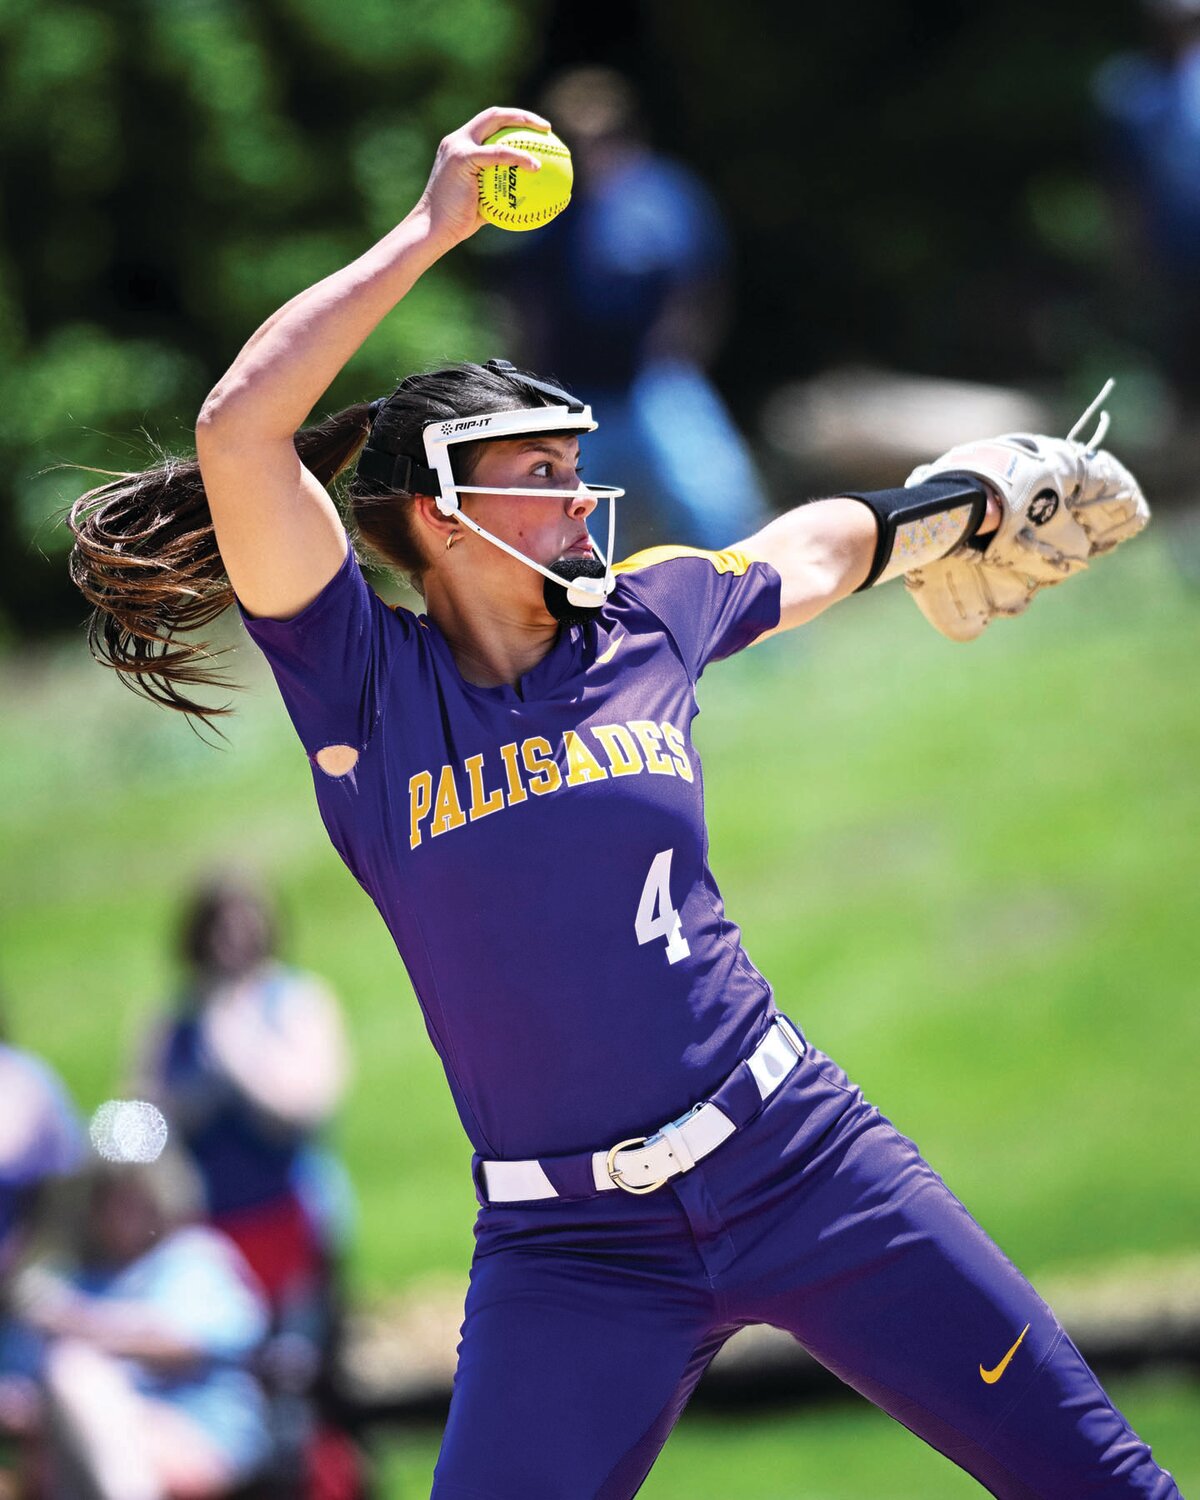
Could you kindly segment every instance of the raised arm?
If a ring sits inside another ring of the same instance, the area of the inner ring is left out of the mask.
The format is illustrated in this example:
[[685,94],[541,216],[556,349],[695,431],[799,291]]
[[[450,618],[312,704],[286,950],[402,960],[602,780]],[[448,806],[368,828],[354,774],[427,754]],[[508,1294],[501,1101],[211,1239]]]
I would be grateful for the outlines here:
[[235,592],[250,614],[282,618],[296,614],[313,600],[341,565],[348,544],[337,511],[321,483],[299,462],[293,440],[312,407],[354,352],[432,264],[484,223],[478,212],[478,171],[488,163],[506,162],[537,170],[538,160],[522,150],[480,144],[496,131],[516,124],[548,129],[546,121],[527,111],[493,107],[441,141],[428,184],[418,204],[398,226],[355,261],[292,299],[257,330],[205,401],[196,428],[197,453],[221,557]]
[[[784,513],[748,539],[737,544],[735,549],[754,561],[765,562],[775,569],[782,581],[780,625],[759,639],[802,625],[863,586],[877,564],[881,525],[876,508],[859,498],[839,497],[811,502]],[[985,535],[997,528],[1002,512],[1000,500],[989,496],[985,514],[975,535]]]

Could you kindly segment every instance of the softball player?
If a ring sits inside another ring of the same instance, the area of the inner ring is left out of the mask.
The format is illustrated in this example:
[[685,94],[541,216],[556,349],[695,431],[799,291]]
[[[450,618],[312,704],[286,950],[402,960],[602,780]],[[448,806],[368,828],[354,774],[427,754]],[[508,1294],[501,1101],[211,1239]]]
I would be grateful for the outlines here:
[[[708,865],[701,768],[690,735],[696,681],[708,664],[811,617],[856,589],[904,573],[934,623],[962,637],[1029,601],[1043,567],[1059,578],[1142,523],[1145,508],[1133,480],[1106,453],[1043,439],[996,440],[941,459],[905,489],[826,500],[789,513],[725,553],[663,547],[614,566],[611,516],[618,493],[580,483],[578,438],[594,426],[589,409],[566,392],[496,361],[409,377],[392,396],[296,432],[344,362],[430,265],[479,226],[475,174],[488,162],[529,164],[524,152],[479,144],[501,126],[546,123],[517,110],[488,110],[444,140],[418,207],[373,250],[284,306],[254,336],[210,396],[197,426],[199,465],[114,482],[77,506],[75,577],[100,609],[93,645],[177,708],[198,664],[170,630],[212,614],[235,594],[250,633],[266,655],[311,764],[320,812],[337,850],[381,911],[408,969],[475,1155],[480,1217],[453,1401],[433,1491],[440,1500],[611,1500],[635,1494],[708,1361],[738,1326],[763,1321],[788,1330],[838,1375],[1004,1498],[1179,1494],[1103,1391],[1051,1312],[907,1141],[777,1007],[726,912]],[[349,495],[358,532],[376,553],[420,580],[426,614],[387,608],[368,588],[324,484],[362,449]],[[608,546],[594,545],[587,524],[601,493],[609,499]],[[1021,570],[1005,559],[1032,524],[1046,530]]]

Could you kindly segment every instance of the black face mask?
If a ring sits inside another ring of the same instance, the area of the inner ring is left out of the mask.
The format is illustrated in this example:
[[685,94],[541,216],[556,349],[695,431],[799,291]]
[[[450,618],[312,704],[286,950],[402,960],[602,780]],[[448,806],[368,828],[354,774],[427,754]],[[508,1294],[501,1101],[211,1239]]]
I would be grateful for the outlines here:
[[[543,585],[543,595],[546,608],[553,618],[561,623],[569,624],[582,623],[596,616],[597,605],[577,606],[569,601],[567,590],[559,584],[545,578]],[[598,557],[593,555],[589,557],[579,556],[561,559],[553,565],[553,570],[568,581],[573,581],[578,578],[604,578],[605,566]]]

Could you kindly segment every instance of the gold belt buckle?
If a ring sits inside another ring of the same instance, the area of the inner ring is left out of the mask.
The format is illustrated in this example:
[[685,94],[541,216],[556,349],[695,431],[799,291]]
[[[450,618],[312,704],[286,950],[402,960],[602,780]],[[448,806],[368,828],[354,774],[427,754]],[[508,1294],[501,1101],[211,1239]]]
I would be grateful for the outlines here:
[[620,1151],[632,1147],[644,1145],[648,1138],[644,1137],[635,1137],[618,1142],[608,1151],[605,1165],[607,1174],[614,1185],[630,1194],[638,1195],[650,1193],[665,1185],[667,1178],[640,1185],[625,1184],[615,1166],[615,1158]]

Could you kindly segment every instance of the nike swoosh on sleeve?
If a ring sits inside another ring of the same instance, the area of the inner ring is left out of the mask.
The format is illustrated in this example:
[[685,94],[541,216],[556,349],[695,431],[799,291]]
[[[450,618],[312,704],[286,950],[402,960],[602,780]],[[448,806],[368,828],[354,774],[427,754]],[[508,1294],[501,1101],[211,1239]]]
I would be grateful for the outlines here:
[[605,664],[612,659],[625,637],[623,633],[622,635],[616,636],[608,647],[601,655],[596,658],[595,665],[601,665]]

